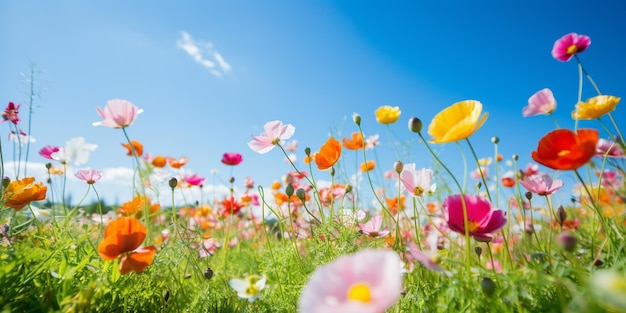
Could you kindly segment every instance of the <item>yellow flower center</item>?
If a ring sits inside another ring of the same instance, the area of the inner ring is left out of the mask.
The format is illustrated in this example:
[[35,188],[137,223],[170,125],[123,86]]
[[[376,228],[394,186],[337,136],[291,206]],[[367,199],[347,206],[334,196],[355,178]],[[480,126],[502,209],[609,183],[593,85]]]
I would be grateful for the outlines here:
[[255,295],[259,293],[259,288],[254,284],[250,284],[246,289],[246,294],[251,295]]
[[358,301],[366,303],[370,302],[372,300],[369,286],[367,284],[363,283],[357,283],[352,286],[348,291],[348,296],[347,294],[348,299],[356,301]]
[[571,151],[569,150],[561,150],[563,151],[559,151],[558,154],[559,157],[562,157],[567,155],[570,154]]
[[415,196],[419,196],[421,197],[424,193],[424,188],[420,186],[416,186],[413,191],[413,193]]
[[576,54],[578,50],[578,47],[576,45],[572,45],[567,48],[567,54],[573,55],[571,54]]
[[470,232],[475,232],[477,231],[479,227],[478,226],[478,222],[470,220],[468,222],[468,228]]

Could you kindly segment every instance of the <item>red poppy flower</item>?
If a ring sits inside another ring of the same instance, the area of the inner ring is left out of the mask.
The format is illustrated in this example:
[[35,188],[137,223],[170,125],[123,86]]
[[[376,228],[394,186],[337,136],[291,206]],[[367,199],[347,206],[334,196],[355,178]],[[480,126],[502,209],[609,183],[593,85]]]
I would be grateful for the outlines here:
[[238,153],[224,153],[221,162],[226,165],[235,166],[239,164],[243,161],[242,155]]
[[595,155],[596,147],[599,137],[598,131],[593,129],[578,129],[577,134],[567,129],[559,129],[549,133],[539,140],[537,151],[532,151],[532,159],[541,164],[552,169],[559,170],[575,170],[582,166],[586,163]]

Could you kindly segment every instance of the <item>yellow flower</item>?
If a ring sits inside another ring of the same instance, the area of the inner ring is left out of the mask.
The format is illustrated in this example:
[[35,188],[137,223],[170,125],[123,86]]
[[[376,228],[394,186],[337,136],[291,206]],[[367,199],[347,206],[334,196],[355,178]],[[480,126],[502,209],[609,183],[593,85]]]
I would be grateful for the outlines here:
[[576,120],[588,120],[600,118],[603,115],[613,111],[621,99],[621,98],[613,96],[605,95],[598,95],[600,96],[593,97],[589,99],[585,102],[581,102],[576,105],[576,109],[572,113],[572,118]]
[[8,186],[5,193],[4,206],[12,208],[16,210],[20,210],[32,201],[37,201],[44,200],[46,196],[47,187],[40,182],[36,184],[34,182],[34,177],[26,177],[20,180],[11,181]]
[[384,124],[391,124],[396,122],[400,116],[401,112],[399,108],[400,107],[392,107],[388,105],[387,105],[379,107],[379,108],[375,111],[376,119],[379,123]]
[[482,105],[479,101],[473,100],[466,100],[453,104],[440,112],[432,119],[428,132],[433,138],[432,143],[442,143],[455,142],[469,137],[481,127],[488,117],[488,113],[481,115]]

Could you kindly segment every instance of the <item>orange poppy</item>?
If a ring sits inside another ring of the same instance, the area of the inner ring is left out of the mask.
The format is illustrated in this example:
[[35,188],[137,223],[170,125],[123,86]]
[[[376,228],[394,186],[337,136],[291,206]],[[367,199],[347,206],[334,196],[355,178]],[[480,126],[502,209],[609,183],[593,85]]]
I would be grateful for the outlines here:
[[351,134],[352,139],[346,138],[342,139],[344,147],[349,150],[358,150],[362,149],[365,145],[364,139],[362,134],[360,133],[362,132],[355,132]]
[[158,168],[162,168],[166,166],[167,164],[167,160],[165,157],[161,156],[155,156],[151,163],[154,167]]
[[375,167],[375,161],[371,160],[365,162],[360,164],[360,168],[362,172],[367,172],[373,170]]
[[396,214],[398,213],[398,208],[400,208],[400,210],[405,210],[406,206],[405,202],[406,198],[403,194],[401,197],[400,195],[399,202],[397,197],[391,198],[386,198],[386,202],[389,210],[391,213]]
[[45,200],[46,196],[47,188],[41,181],[37,184],[34,183],[35,177],[25,177],[24,179],[11,181],[7,187],[5,194],[4,206],[12,208],[16,210],[20,210],[33,201]]
[[317,165],[320,170],[325,170],[331,167],[339,160],[341,153],[341,145],[334,137],[330,137],[326,142],[320,149],[320,150],[315,156],[315,161]]
[[174,158],[172,157],[168,157],[168,159],[170,167],[178,169],[187,164],[188,160],[188,158],[184,156],[179,159]]
[[143,196],[137,196],[130,201],[126,202],[117,210],[119,214],[126,216],[133,216],[137,218],[140,218],[146,205],[150,207],[150,213],[152,214],[158,212],[160,209],[160,204],[151,204],[149,199]]
[[279,190],[282,186],[281,182],[277,181],[274,181],[271,186],[271,189],[274,190]]
[[[122,146],[126,148],[127,150],[127,155],[129,156],[133,156],[133,149],[135,153],[137,157],[138,157],[142,156],[143,152],[143,145],[139,142],[135,140],[130,140],[130,144],[126,143],[122,143]],[[132,144],[132,149],[131,147]]]
[[312,154],[305,156],[304,161],[303,159],[304,164],[309,164],[315,160],[315,155],[318,153],[312,153]]
[[156,250],[155,246],[146,247],[138,249],[146,237],[146,227],[140,223],[140,221],[134,218],[119,217],[108,225],[105,230],[104,237],[98,247],[98,253],[103,259],[108,261],[116,259],[121,256],[120,265],[120,270],[121,274],[125,274],[131,271],[138,272],[142,272],[148,265],[152,263]]
[[516,183],[515,179],[512,177],[502,177],[501,180],[503,186],[508,188],[512,188]]
[[598,131],[593,129],[580,129],[575,133],[567,129],[558,129],[549,133],[540,139],[537,150],[532,152],[532,159],[537,162],[545,166],[555,170],[575,170],[582,166],[586,163],[595,155],[597,143],[599,139]]

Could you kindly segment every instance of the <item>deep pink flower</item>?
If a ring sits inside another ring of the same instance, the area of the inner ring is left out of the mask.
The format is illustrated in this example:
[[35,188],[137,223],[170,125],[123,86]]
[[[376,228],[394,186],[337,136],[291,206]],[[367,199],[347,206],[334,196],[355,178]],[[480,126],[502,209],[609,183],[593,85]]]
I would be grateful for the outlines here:
[[396,252],[389,250],[364,249],[354,254],[342,256],[330,263],[318,267],[312,275],[303,289],[298,304],[299,313],[348,313],[352,312],[365,313],[378,313],[383,312],[397,302],[402,288],[402,263]]
[[3,120],[3,122],[8,120],[9,121],[16,125],[19,123],[20,119],[18,115],[21,104],[19,104],[16,106],[13,102],[9,102],[2,114]]
[[248,142],[248,146],[254,151],[258,153],[263,154],[268,152],[272,150],[274,146],[278,144],[283,145],[285,140],[289,139],[295,132],[295,127],[290,124],[284,124],[279,120],[267,122],[264,126],[264,131],[258,136],[250,135],[253,139],[252,141]]
[[466,194],[462,199],[462,195],[455,195],[449,196],[444,200],[443,207],[446,213],[446,221],[450,229],[461,234],[465,234],[463,206],[463,198],[465,201],[465,205],[467,210],[469,234],[479,241],[491,241],[493,237],[492,233],[497,231],[505,225],[507,220],[502,211],[498,209],[493,209],[489,201],[479,196],[475,195]]
[[55,147],[51,146],[46,146],[40,150],[39,153],[41,156],[47,159],[54,160],[54,159],[51,155],[51,154],[59,151],[60,147],[56,146]]
[[107,100],[104,110],[98,107],[96,108],[98,113],[103,119],[102,121],[92,123],[93,126],[105,126],[113,128],[123,128],[131,125],[139,114],[143,112],[143,109],[140,109],[130,102],[130,101],[118,99]]
[[610,158],[625,158],[625,156],[622,152],[620,146],[616,142],[607,140],[600,137],[596,146],[596,156],[603,158],[606,156]]
[[530,97],[528,101],[528,106],[524,107],[522,113],[524,117],[528,117],[533,116],[544,114],[551,114],[556,108],[556,101],[551,90],[548,87],[537,92]]
[[194,175],[186,176],[183,178],[185,182],[189,185],[194,186],[198,186],[202,184],[205,180],[205,178],[203,178],[197,175],[198,174],[192,174]]
[[359,228],[362,233],[375,238],[379,238],[384,237],[389,234],[389,230],[386,228],[381,230],[383,218],[382,214],[376,216],[372,217],[369,221],[364,224],[359,224]]
[[241,154],[237,153],[224,153],[221,162],[226,165],[235,166],[239,164],[243,161],[243,158]]
[[576,33],[569,33],[556,40],[553,47],[552,52],[552,56],[556,59],[560,61],[565,62],[569,61],[572,57],[578,53],[585,51],[591,42],[590,37],[584,35],[580,35]]
[[543,196],[552,194],[563,186],[563,181],[559,179],[552,180],[552,178],[546,173],[538,173],[529,176],[525,176],[520,182],[527,190],[533,193]]
[[93,184],[100,180],[102,177],[103,172],[93,169],[81,169],[76,172],[75,175],[78,179],[85,181],[88,184]]

